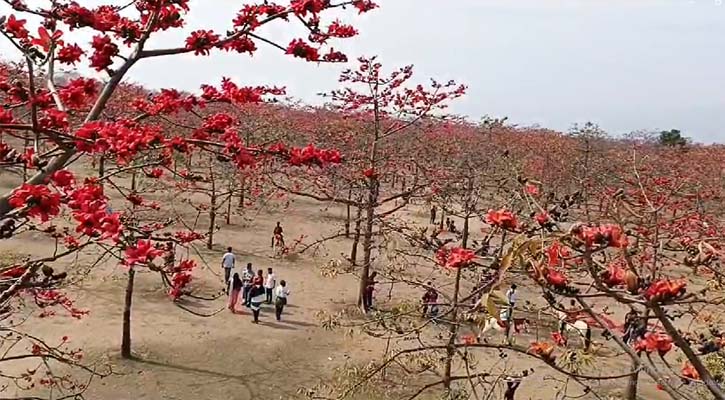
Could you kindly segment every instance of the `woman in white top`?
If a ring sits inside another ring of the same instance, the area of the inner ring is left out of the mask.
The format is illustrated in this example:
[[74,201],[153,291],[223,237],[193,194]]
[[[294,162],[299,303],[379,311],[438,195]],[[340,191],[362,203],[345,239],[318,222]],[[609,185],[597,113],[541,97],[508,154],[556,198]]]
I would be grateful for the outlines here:
[[275,293],[276,300],[275,301],[275,312],[277,321],[280,321],[284,306],[287,304],[287,299],[291,291],[287,288],[285,280],[281,280],[280,285],[276,288]]

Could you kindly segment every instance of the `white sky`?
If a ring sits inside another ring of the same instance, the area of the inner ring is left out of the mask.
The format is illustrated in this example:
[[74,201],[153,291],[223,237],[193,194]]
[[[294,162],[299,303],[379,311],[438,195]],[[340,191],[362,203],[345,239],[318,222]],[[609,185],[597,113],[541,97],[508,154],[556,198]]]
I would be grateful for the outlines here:
[[[414,63],[417,78],[455,79],[469,85],[469,95],[453,104],[452,111],[477,119],[483,115],[508,116],[512,122],[524,125],[536,124],[553,129],[568,130],[574,122],[594,121],[614,135],[640,129],[678,129],[701,142],[725,142],[725,5],[719,0],[378,0],[381,8],[361,17],[350,11],[343,15],[362,32],[359,36],[334,44],[353,58],[359,55],[379,55],[382,62],[390,67]],[[309,102],[320,102],[315,94],[337,87],[337,73],[343,66],[306,64],[260,44],[261,50],[252,57],[217,53],[211,57],[178,56],[147,61],[133,68],[130,79],[154,87],[175,87],[192,91],[202,83],[216,83],[221,76],[229,76],[243,84],[272,84],[286,86],[289,94]],[[160,37],[150,45],[164,47],[181,43],[188,32],[199,27],[210,27],[224,33],[235,13],[245,2],[236,0],[192,0],[192,12],[188,18],[189,25],[184,31]],[[302,36],[302,30],[282,24],[266,30],[268,37],[286,44],[292,38]],[[0,53],[5,59],[11,53],[7,41],[0,41]],[[90,7],[101,0],[79,1]],[[0,5],[0,16],[8,11]]]

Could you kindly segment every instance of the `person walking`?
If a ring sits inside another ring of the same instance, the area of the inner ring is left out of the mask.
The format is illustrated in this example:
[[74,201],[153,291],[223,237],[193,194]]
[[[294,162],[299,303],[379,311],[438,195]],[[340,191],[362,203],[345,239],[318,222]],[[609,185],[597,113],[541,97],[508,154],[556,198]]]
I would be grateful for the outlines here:
[[235,256],[232,251],[232,247],[228,247],[226,252],[223,256],[221,262],[221,266],[224,271],[224,283],[228,286],[230,279],[232,271],[235,265]]
[[434,205],[433,205],[430,210],[430,224],[435,224],[437,215],[437,207]]
[[282,245],[284,243],[283,234],[283,229],[280,222],[277,222],[275,227],[273,231],[272,242],[271,248],[272,247],[274,247],[275,241],[277,237],[279,237]]
[[254,273],[252,267],[252,263],[248,263],[246,268],[243,272],[242,276],[243,288],[243,300],[244,306],[249,307],[250,305],[249,294],[252,287],[252,281],[254,277]]
[[235,273],[230,281],[229,290],[230,294],[229,299],[229,303],[228,307],[232,313],[236,313],[236,305],[238,301],[243,285],[243,283],[238,273]]
[[276,278],[272,268],[271,267],[267,269],[267,274],[264,285],[266,294],[266,304],[272,304],[274,290],[276,285]]
[[250,291],[250,307],[252,311],[253,315],[253,323],[258,324],[261,307],[262,304],[265,300],[265,291],[262,285],[262,282],[255,280],[252,287]]
[[290,294],[290,290],[287,288],[286,280],[281,280],[275,291],[275,312],[276,320],[279,321],[281,320],[281,315],[285,306],[287,305],[288,298]]

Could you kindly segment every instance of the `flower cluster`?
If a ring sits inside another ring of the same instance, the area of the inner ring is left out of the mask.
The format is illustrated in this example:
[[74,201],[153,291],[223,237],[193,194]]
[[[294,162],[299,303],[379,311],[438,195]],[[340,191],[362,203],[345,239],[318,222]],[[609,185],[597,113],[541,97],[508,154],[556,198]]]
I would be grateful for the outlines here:
[[663,356],[673,348],[672,338],[668,335],[654,332],[647,332],[644,337],[636,342],[633,349],[638,352],[645,352],[650,353],[657,351],[660,356]]
[[505,209],[501,209],[499,210],[489,210],[486,216],[486,222],[491,225],[504,229],[509,230],[516,230],[518,226],[518,222],[515,215],[512,212]]
[[470,250],[458,247],[451,248],[441,247],[436,254],[436,259],[437,263],[445,268],[452,269],[456,269],[466,267],[474,260],[476,256],[474,252]]

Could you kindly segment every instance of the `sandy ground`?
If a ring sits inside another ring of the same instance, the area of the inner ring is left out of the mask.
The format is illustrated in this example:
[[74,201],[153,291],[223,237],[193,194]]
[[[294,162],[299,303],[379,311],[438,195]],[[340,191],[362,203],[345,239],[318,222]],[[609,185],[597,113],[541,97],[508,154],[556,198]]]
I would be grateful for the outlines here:
[[[329,376],[333,368],[347,363],[362,362],[383,354],[385,341],[357,335],[351,340],[340,332],[330,332],[320,328],[314,314],[319,310],[334,310],[356,302],[356,281],[351,276],[321,277],[318,266],[349,251],[349,241],[341,240],[330,243],[315,256],[304,255],[293,260],[278,260],[270,257],[269,239],[275,221],[282,220],[287,239],[304,235],[317,238],[334,227],[343,215],[342,210],[297,199],[288,210],[260,213],[249,225],[238,216],[217,235],[215,250],[202,252],[210,265],[195,273],[195,284],[202,292],[213,293],[221,287],[219,260],[223,248],[230,244],[236,250],[238,267],[252,261],[255,269],[273,267],[279,279],[288,280],[292,294],[282,322],[276,323],[270,306],[263,311],[261,325],[253,325],[249,313],[235,315],[225,310],[209,318],[192,315],[176,307],[163,292],[158,276],[148,273],[137,273],[132,322],[133,351],[139,360],[127,362],[119,357],[125,277],[125,269],[112,263],[99,266],[72,291],[78,305],[91,311],[88,316],[80,320],[60,316],[46,319],[31,318],[24,327],[38,336],[49,339],[69,335],[73,345],[85,349],[86,360],[110,362],[115,372],[112,376],[93,382],[85,397],[91,399],[293,399],[301,386],[310,386]],[[549,399],[564,384],[561,376],[550,374],[543,365],[524,356],[512,356],[507,362],[515,364],[517,369],[536,367],[535,376],[525,381],[518,393],[517,399]],[[27,234],[22,241],[0,242],[0,250],[36,254],[48,252],[51,242]],[[226,297],[214,301],[187,303],[189,307],[201,313],[212,313],[224,307]],[[597,369],[614,373],[625,372],[628,366],[617,359],[598,361]],[[477,356],[482,365],[501,363],[496,352],[483,351]],[[651,399],[665,398],[645,382],[642,389],[642,398]],[[424,212],[406,211],[407,217],[423,221]],[[606,390],[622,389],[624,381],[609,382]],[[421,294],[401,290],[394,293],[395,297]],[[2,397],[24,395],[11,390]],[[522,297],[535,297],[524,289]],[[571,394],[581,394],[580,389],[572,389]],[[381,287],[379,292],[387,294],[387,287]],[[532,336],[524,336],[521,341],[530,341]]]

